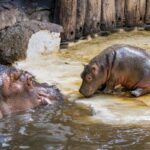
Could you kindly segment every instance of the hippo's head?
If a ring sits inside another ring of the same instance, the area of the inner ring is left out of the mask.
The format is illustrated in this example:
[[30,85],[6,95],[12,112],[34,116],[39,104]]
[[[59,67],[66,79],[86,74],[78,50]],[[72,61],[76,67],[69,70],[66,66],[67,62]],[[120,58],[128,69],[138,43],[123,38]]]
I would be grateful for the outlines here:
[[9,76],[5,76],[1,89],[0,97],[2,94],[3,100],[4,98],[5,108],[2,104],[0,107],[0,112],[1,110],[2,114],[6,114],[14,112],[23,111],[27,109],[32,108],[39,106],[43,104],[55,104],[58,102],[63,100],[63,97],[61,93],[55,86],[51,86],[46,83],[38,83],[30,73],[24,71],[16,70],[11,70],[11,72],[7,75]]
[[88,97],[92,96],[98,89],[102,89],[105,82],[106,78],[104,67],[103,65],[99,66],[99,65],[95,63],[90,63],[92,64],[85,65],[84,70],[81,75],[82,80],[83,78],[82,84],[80,88],[79,92],[85,96]]

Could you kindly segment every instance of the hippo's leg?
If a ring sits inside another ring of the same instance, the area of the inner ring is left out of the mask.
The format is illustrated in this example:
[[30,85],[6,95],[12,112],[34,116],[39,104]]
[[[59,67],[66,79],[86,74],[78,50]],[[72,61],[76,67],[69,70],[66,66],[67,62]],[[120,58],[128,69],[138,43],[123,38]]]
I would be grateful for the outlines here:
[[145,94],[150,93],[150,88],[138,88],[132,91],[131,92],[132,95],[137,97]]
[[113,78],[109,79],[106,83],[106,86],[103,92],[106,94],[112,94],[113,92],[113,90],[116,85],[115,83],[116,83],[114,79]]

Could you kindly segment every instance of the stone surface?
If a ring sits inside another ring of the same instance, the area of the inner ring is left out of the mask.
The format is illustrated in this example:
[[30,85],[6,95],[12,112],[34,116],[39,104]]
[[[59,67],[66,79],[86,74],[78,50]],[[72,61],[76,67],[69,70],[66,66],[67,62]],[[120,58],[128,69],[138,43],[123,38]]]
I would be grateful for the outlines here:
[[27,58],[26,57],[26,53],[28,45],[29,40],[32,35],[33,34],[41,30],[47,30],[50,32],[55,32],[59,33],[63,31],[62,27],[58,25],[50,23],[44,23],[37,21],[24,21],[26,22],[22,22],[18,23],[11,27],[1,30],[0,35],[0,41],[1,39],[0,46],[0,63],[3,64],[11,64],[18,60]]
[[1,4],[0,5],[0,30],[7,27],[12,26],[16,23],[22,20],[23,21],[28,20],[24,12],[18,9],[14,4],[10,3],[3,3]]
[[26,60],[29,61],[29,59],[39,59],[40,54],[41,55],[45,56],[51,54],[53,53],[51,52],[58,52],[60,48],[60,43],[61,39],[60,37],[60,33],[52,32],[50,34],[50,32],[46,30],[42,30],[38,32],[37,32],[31,36],[30,40],[29,40],[27,52],[27,56]]

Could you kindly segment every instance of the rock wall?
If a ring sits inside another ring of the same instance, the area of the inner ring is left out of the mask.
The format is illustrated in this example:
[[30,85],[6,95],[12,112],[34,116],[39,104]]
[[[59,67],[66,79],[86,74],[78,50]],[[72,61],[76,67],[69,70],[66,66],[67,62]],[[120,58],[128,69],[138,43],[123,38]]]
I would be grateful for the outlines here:
[[[55,48],[60,44],[60,38],[59,36],[62,31],[63,33],[63,28],[59,25],[52,23],[50,23],[50,13],[51,1],[36,1],[22,0],[10,1],[3,0],[5,1],[0,1],[0,41],[1,39],[0,46],[0,63],[2,64],[9,65],[15,62],[16,61],[26,58],[28,53],[27,52],[29,41],[33,34],[42,30],[47,30],[49,33],[49,43],[51,43],[51,46],[49,46],[49,51],[51,51],[53,46],[54,49]],[[37,51],[34,53],[38,53],[39,49],[37,47]],[[44,47],[43,49],[39,51],[45,51]],[[54,46],[55,42],[57,46]],[[38,39],[36,42],[39,43]],[[58,36],[54,36],[54,34],[56,35]]]
[[[16,23],[17,21],[29,19],[30,20],[36,20],[44,22],[51,22],[62,25],[64,29],[64,33],[62,35],[63,40],[68,41],[81,38],[84,36],[90,35],[96,33],[100,33],[104,31],[113,31],[117,28],[132,28],[136,26],[140,26],[141,27],[150,24],[150,0],[14,0],[16,1],[10,0],[0,0],[0,21],[2,22],[0,25],[0,29],[6,27],[10,26]],[[7,15],[7,18],[3,17]]]
[[[54,32],[55,33],[59,33],[63,31],[61,26],[55,24],[49,23],[45,23],[37,21],[31,20],[33,21],[27,21],[16,23],[16,24],[12,26],[7,28],[0,31],[0,40],[1,38],[0,47],[0,63],[6,65],[11,64],[18,60],[25,59],[26,57],[28,45],[30,39],[33,34],[42,30],[46,30],[50,33]],[[51,37],[49,40],[51,41]],[[40,41],[36,41],[37,43]],[[56,38],[58,38],[57,36]],[[37,50],[38,52],[38,49]],[[43,50],[44,52],[44,49]]]

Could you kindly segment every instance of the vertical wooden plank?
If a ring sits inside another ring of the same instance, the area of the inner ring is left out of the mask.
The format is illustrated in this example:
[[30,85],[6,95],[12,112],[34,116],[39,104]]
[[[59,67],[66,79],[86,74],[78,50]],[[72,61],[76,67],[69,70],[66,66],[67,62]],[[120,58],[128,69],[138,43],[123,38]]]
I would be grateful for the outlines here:
[[64,33],[62,35],[62,39],[68,41],[73,40],[75,39],[75,35],[76,21],[77,5],[77,0],[57,0],[56,3],[56,11],[54,19],[56,22],[57,23],[58,23],[63,26],[64,30]]
[[137,9],[139,9],[138,2],[137,0],[126,0],[125,14],[126,20],[126,26],[128,27],[132,27],[136,25],[137,15],[136,15],[137,13]]
[[77,16],[76,20],[77,18],[76,23],[76,38],[78,39],[82,37],[84,28],[85,20],[86,12],[87,4],[87,0],[77,0]]
[[104,30],[113,30],[116,26],[116,18],[115,14],[116,16],[115,9],[115,0],[102,0],[102,16],[101,20],[102,18],[101,29]]
[[87,0],[87,6],[85,19],[84,34],[85,35],[96,33],[100,31],[100,26],[101,16],[100,18],[101,14],[101,0]]
[[150,0],[147,0],[146,3],[146,9],[145,22],[146,24],[150,24]]
[[119,27],[123,27],[125,24],[125,0],[116,0],[115,3],[116,8],[115,6],[116,9],[116,26]]
[[141,27],[144,23],[145,16],[146,10],[146,0],[139,0],[139,16],[138,20],[139,18],[138,25],[141,25]]
[[144,21],[145,12],[146,6],[145,7],[146,3],[145,5],[146,1],[144,0],[131,0],[133,1],[129,0],[126,0],[126,14],[125,12],[126,16],[126,25],[130,27],[140,25],[142,25]]

